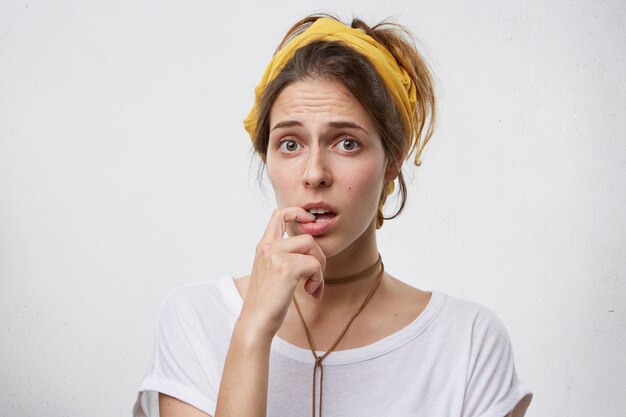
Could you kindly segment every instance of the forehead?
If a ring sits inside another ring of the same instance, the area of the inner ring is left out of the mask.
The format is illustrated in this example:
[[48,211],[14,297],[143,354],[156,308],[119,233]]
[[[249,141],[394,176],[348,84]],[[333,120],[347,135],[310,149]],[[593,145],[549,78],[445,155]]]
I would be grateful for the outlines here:
[[373,130],[374,124],[366,110],[344,85],[337,81],[317,80],[308,79],[296,82],[284,88],[275,101],[270,112],[270,126],[284,120],[312,121],[319,120],[327,121],[337,119],[348,121],[354,121]]

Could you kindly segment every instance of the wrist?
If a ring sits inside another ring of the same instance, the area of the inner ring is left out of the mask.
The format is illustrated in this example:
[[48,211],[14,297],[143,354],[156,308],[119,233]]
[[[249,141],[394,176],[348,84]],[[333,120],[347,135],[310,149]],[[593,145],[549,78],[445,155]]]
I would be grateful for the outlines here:
[[247,349],[261,349],[270,347],[275,333],[262,327],[257,325],[252,321],[240,316],[237,321],[234,328],[232,338],[237,344]]

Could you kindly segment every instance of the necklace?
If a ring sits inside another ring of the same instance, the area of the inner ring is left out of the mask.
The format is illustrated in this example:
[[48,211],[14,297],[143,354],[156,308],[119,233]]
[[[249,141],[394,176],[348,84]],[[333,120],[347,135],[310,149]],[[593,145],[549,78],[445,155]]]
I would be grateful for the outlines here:
[[363,271],[349,276],[337,278],[327,280],[323,280],[325,285],[335,285],[353,282],[360,280],[367,277],[377,269],[382,263],[381,255],[379,254],[378,258],[375,264]]
[[384,266],[380,254],[377,262],[371,267],[362,272],[349,276],[327,281],[330,283],[337,284],[351,282],[363,278],[380,266],[380,272],[374,284],[368,294],[359,308],[351,318],[338,337],[327,351],[323,355],[318,356],[315,349],[311,334],[306,324],[298,304],[294,295],[293,301],[305,331],[308,343],[315,360],[313,371],[312,406],[312,417],[316,416],[316,380],[317,370],[319,367],[320,373],[320,388],[319,411],[319,417],[322,417],[323,381],[323,367],[322,362],[334,349],[343,337],[354,320],[371,299],[381,283],[384,272]]

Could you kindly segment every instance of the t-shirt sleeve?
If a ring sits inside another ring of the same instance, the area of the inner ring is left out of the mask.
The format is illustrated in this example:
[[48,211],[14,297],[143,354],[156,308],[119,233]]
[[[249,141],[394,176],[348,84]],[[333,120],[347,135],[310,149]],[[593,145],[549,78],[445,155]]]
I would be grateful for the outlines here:
[[532,395],[531,391],[519,380],[515,368],[512,348],[509,336],[503,324],[495,314],[485,307],[481,307],[474,319],[472,329],[470,355],[468,368],[463,417],[505,417],[527,395]]
[[158,317],[155,341],[150,365],[140,389],[133,413],[133,417],[158,416],[158,392],[163,393],[176,398],[208,414],[213,415],[215,409],[219,382],[212,381],[206,356],[201,353],[203,341],[197,316],[194,312],[184,294],[174,292],[167,297],[161,306]]

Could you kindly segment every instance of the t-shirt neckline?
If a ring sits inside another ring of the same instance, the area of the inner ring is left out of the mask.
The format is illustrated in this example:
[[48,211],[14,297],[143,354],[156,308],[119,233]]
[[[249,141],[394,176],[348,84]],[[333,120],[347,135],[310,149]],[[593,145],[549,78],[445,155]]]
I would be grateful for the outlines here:
[[[388,353],[405,345],[422,334],[437,316],[445,300],[445,294],[438,291],[431,291],[431,297],[426,307],[411,323],[399,330],[373,343],[357,348],[338,351],[334,351],[324,359],[324,365],[343,365],[368,360]],[[298,361],[312,364],[316,361],[311,351],[294,345],[276,335],[272,342],[271,351]],[[235,276],[226,276],[221,279],[225,281],[227,296],[238,315],[243,305],[243,300],[235,284]],[[318,357],[325,353],[317,351]]]

